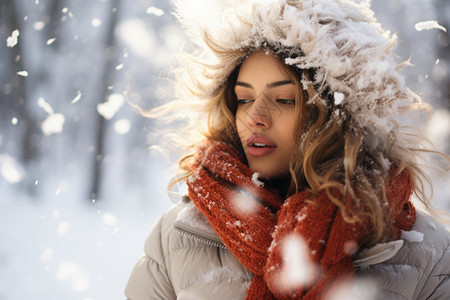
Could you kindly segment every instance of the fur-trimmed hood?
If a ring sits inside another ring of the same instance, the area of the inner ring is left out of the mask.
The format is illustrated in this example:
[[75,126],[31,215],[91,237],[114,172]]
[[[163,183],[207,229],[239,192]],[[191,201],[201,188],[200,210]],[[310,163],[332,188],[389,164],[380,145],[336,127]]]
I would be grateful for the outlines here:
[[[370,6],[370,1],[330,0],[206,0],[176,0],[176,15],[193,45],[189,54],[201,63],[190,62],[185,65],[189,72],[184,72],[181,79],[190,87],[189,95],[178,94],[180,98],[192,97],[207,98],[214,94],[235,67],[249,52],[268,46],[278,53],[282,52],[286,56],[285,63],[303,69],[315,69],[314,78],[302,80],[303,87],[312,84],[319,94],[325,94],[329,106],[334,109],[334,118],[342,119],[351,115],[356,125],[380,136],[385,135],[397,127],[396,117],[406,108],[422,100],[405,86],[404,77],[397,71],[401,66],[395,60],[391,51],[396,43],[396,36],[383,29],[375,18]],[[231,50],[242,50],[243,56],[235,58],[231,61],[226,53]],[[311,102],[319,99],[310,99]]]

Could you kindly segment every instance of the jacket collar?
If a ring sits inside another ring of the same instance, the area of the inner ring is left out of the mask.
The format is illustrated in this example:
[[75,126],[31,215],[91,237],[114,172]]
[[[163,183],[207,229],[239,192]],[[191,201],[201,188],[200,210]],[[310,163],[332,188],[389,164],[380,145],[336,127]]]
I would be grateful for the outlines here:
[[193,203],[188,204],[180,210],[174,223],[174,227],[179,230],[194,236],[204,239],[209,240],[213,242],[223,244],[223,243],[206,218],[197,208]]
[[[174,226],[176,230],[204,242],[208,244],[216,245],[224,249],[225,246],[206,218],[191,201],[183,207],[179,212],[175,221]],[[362,249],[354,257],[354,266],[357,267],[372,265],[384,262],[395,256],[402,247],[404,243],[403,239],[389,242],[377,244],[369,248]]]
[[404,243],[402,239],[389,242],[385,243],[379,243],[372,247],[363,249],[355,255],[354,260],[354,266],[357,267],[366,266],[380,263],[385,261],[395,256],[402,247]]

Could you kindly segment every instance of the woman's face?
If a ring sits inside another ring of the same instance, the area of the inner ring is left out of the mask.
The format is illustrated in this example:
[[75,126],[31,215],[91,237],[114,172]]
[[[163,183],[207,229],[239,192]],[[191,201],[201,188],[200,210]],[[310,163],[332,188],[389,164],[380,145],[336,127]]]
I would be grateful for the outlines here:
[[294,134],[297,117],[295,106],[295,95],[296,87],[292,81],[282,70],[277,59],[270,53],[264,50],[260,50],[253,53],[246,58],[242,64],[239,72],[235,88],[237,98],[236,127],[250,168],[253,172],[257,172],[264,178],[275,179],[289,174],[289,162],[296,145]]

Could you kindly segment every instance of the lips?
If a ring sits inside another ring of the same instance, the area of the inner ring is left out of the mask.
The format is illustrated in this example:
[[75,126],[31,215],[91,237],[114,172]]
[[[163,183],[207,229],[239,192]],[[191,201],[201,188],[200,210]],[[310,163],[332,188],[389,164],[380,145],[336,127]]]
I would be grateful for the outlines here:
[[267,138],[262,136],[256,135],[251,135],[247,140],[247,150],[249,154],[256,157],[268,155],[270,154],[276,149],[277,145],[273,142]]

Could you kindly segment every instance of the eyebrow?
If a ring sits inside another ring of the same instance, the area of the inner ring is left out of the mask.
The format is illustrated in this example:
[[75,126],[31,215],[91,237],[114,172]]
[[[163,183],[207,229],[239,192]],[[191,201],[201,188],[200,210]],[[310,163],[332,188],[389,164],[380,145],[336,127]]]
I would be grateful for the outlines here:
[[[291,80],[281,80],[283,81],[278,81],[271,83],[266,84],[266,87],[270,89],[273,88],[280,86],[289,84],[293,84],[293,81]],[[253,86],[250,84],[245,82],[237,81],[236,84],[236,86],[240,86],[253,89]]]

